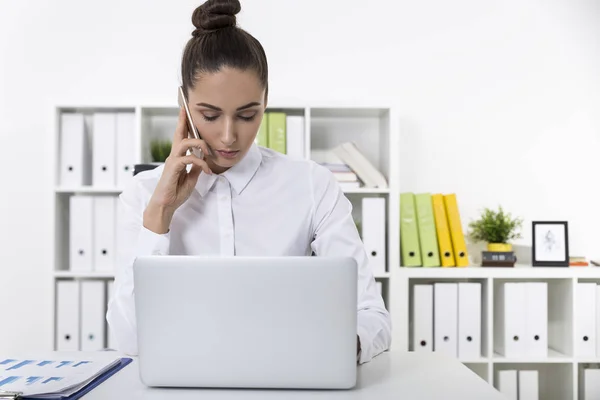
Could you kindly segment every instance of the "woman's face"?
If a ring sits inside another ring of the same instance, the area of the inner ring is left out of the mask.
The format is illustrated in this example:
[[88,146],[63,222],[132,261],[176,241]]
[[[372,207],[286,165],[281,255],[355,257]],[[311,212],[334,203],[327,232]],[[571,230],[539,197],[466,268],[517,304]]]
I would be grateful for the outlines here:
[[201,137],[207,144],[212,154],[205,155],[205,159],[213,172],[222,173],[240,161],[247,153],[254,141],[261,123],[266,106],[265,101],[265,91],[254,71],[243,71],[228,67],[222,69],[218,72],[210,74],[204,74],[197,80],[194,89],[188,88],[188,103],[193,120]]

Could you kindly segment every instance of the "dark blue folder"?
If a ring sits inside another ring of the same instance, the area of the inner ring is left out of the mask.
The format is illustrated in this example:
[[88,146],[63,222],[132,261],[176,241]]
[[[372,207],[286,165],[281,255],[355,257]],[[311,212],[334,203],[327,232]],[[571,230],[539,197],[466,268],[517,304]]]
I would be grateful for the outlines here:
[[[121,358],[120,362],[100,375],[94,379],[84,387],[78,391],[69,396],[56,397],[52,397],[52,399],[69,400],[74,400],[79,399],[83,396],[88,393],[103,382],[122,369],[127,365],[132,362],[132,358]],[[35,399],[43,400],[46,397],[35,397]],[[31,398],[27,397],[21,397],[25,400]]]

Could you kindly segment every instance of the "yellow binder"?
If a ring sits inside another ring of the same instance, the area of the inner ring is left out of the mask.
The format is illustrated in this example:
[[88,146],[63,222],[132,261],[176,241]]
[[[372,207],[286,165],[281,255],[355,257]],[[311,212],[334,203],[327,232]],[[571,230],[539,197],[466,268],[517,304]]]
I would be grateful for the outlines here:
[[469,264],[467,251],[458,208],[456,196],[455,194],[450,194],[448,195],[444,195],[444,201],[449,225],[453,248],[455,256],[456,266],[461,267],[465,267]]
[[439,249],[440,259],[442,267],[455,267],[455,262],[454,255],[446,213],[443,196],[442,194],[434,194],[432,197],[432,201],[435,220],[437,238]]
[[400,233],[402,256],[402,266],[411,267],[415,267],[422,266],[421,255],[419,241],[418,227],[415,203],[415,198],[413,193],[400,193],[400,214],[401,222]]

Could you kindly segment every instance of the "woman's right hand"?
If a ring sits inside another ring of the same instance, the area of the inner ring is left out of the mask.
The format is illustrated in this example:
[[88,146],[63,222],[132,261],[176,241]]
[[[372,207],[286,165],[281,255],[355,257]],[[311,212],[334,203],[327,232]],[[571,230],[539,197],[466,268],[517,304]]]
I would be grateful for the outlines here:
[[[188,138],[188,131],[185,111],[181,107],[170,154],[165,162],[164,170],[144,213],[143,220],[144,226],[151,231],[161,234],[167,233],[174,213],[190,196],[202,171],[208,174],[213,174],[206,161],[193,154],[186,155],[187,151],[196,148],[202,149],[203,154],[208,154],[208,147],[203,140]],[[192,166],[189,173],[186,167],[191,164]]]

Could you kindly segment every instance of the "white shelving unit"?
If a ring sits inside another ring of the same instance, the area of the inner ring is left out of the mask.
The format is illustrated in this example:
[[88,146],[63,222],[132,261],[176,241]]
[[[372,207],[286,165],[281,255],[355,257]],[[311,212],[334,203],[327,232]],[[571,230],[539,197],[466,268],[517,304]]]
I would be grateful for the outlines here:
[[[576,284],[580,282],[593,282],[600,285],[600,268],[584,267],[561,268],[557,267],[535,267],[524,265],[519,265],[513,268],[495,268],[479,267],[457,268],[414,268],[404,267],[392,269],[391,283],[394,326],[394,348],[407,351],[413,351],[410,341],[412,325],[409,311],[413,300],[411,293],[415,284],[427,284],[439,282],[482,282],[482,338],[481,359],[460,359],[460,361],[491,384],[496,385],[497,371],[509,369],[533,369],[539,372],[539,389],[540,399],[563,400],[583,399],[582,388],[583,368],[600,364],[600,357],[576,357],[574,354],[576,335],[574,315],[576,308],[584,306],[576,303]],[[494,352],[494,344],[500,334],[494,327],[494,305],[497,300],[496,293],[498,285],[508,282],[548,282],[548,357],[531,357],[508,358]]]
[[[346,191],[347,196],[353,204],[353,216],[359,222],[361,218],[361,198],[366,197],[384,197],[387,201],[387,272],[378,274],[375,278],[382,283],[383,296],[388,308],[392,310],[390,282],[394,278],[393,267],[400,264],[399,241],[399,190],[398,185],[399,167],[396,150],[399,146],[398,119],[391,108],[375,106],[355,107],[318,106],[314,107],[277,105],[269,107],[267,111],[281,111],[287,114],[305,116],[305,138],[304,151],[305,157],[310,159],[313,151],[330,149],[343,142],[354,141],[359,148],[384,175],[390,184],[389,188],[381,189],[360,188]],[[54,261],[51,275],[52,287],[52,312],[54,324],[54,349],[58,342],[57,281],[73,281],[100,280],[108,282],[114,279],[114,271],[73,272],[69,270],[69,201],[72,196],[118,196],[123,188],[87,186],[73,187],[60,185],[60,150],[61,114],[66,113],[83,113],[85,122],[86,134],[94,137],[92,118],[95,112],[134,112],[134,164],[151,162],[149,144],[153,138],[172,139],[178,115],[178,107],[171,105],[124,105],[118,106],[73,105],[56,107],[55,138],[55,180],[54,208],[55,212]]]
[[[267,111],[282,111],[292,115],[305,116],[305,156],[310,159],[312,151],[330,149],[341,142],[354,141],[376,167],[382,172],[389,182],[389,189],[350,189],[345,193],[353,204],[353,216],[360,221],[361,198],[370,196],[386,198],[387,203],[387,272],[376,277],[383,285],[383,296],[392,317],[393,350],[410,351],[411,313],[411,288],[416,284],[440,282],[482,282],[482,342],[481,357],[461,361],[485,380],[494,385],[498,371],[505,369],[535,369],[539,371],[540,399],[581,400],[583,367],[600,364],[600,357],[579,358],[574,355],[575,328],[573,315],[576,308],[575,295],[577,282],[600,282],[600,268],[545,268],[526,266],[511,268],[400,268],[399,195],[403,187],[399,181],[400,161],[398,157],[400,144],[399,119],[394,110],[387,107],[338,107],[332,106],[302,107],[277,105]],[[58,281],[113,280],[114,272],[69,272],[69,197],[80,195],[117,196],[122,189],[90,186],[76,187],[62,187],[58,179],[60,127],[59,122],[61,113],[75,112],[84,113],[87,123],[95,111],[125,111],[134,113],[135,164],[150,162],[148,144],[152,138],[171,139],[176,123],[178,108],[174,106],[133,105],[129,106],[73,106],[56,108],[55,152],[56,156],[55,210],[54,263],[51,275],[53,300],[51,304],[53,319],[56,327],[56,285]],[[495,287],[505,282],[522,282],[539,281],[548,283],[548,316],[553,330],[549,332],[549,352],[546,358],[506,358],[494,352],[494,341],[498,339],[494,329],[494,317]],[[56,347],[56,328],[54,341]]]

